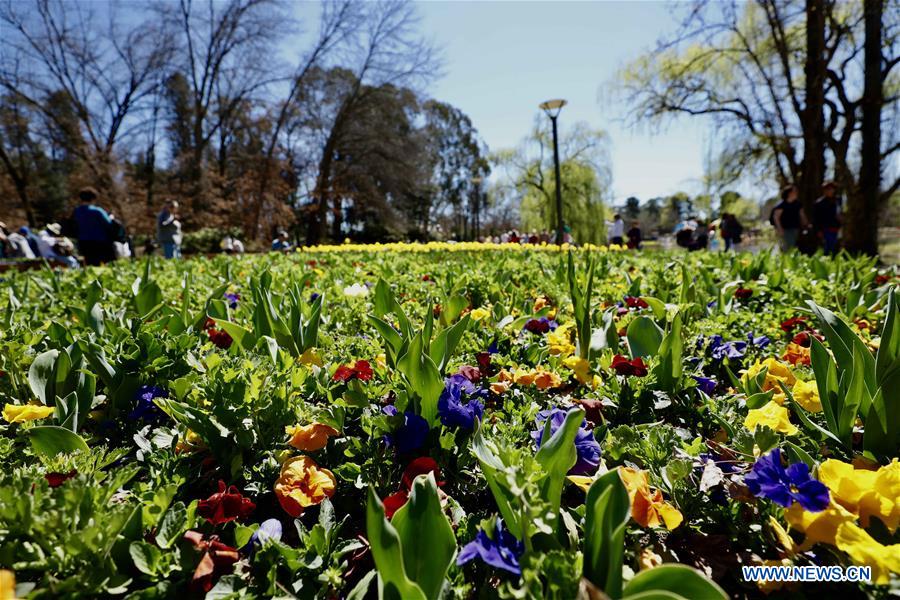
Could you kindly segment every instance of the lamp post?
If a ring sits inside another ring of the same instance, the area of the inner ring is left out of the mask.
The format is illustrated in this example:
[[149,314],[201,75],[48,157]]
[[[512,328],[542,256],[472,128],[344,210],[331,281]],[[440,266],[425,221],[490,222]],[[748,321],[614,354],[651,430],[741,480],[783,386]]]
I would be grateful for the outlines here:
[[474,195],[473,218],[474,240],[478,241],[480,234],[480,216],[479,212],[480,208],[480,197],[481,191],[480,187],[483,179],[480,175],[472,178],[472,182],[475,186]]
[[554,99],[541,103],[539,106],[551,120],[552,124],[555,173],[556,191],[557,233],[556,240],[558,245],[563,244],[563,232],[564,226],[562,208],[560,166],[558,146],[558,140],[557,119],[561,110],[568,102],[563,99]]

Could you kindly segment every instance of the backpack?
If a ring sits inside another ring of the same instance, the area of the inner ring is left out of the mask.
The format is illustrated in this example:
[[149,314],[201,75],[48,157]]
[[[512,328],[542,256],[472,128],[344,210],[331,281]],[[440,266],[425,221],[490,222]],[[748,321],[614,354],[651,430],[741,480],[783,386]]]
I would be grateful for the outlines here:
[[769,221],[770,225],[774,226],[776,225],[774,217],[774,213],[777,208],[779,208],[780,204],[778,204],[770,210]]

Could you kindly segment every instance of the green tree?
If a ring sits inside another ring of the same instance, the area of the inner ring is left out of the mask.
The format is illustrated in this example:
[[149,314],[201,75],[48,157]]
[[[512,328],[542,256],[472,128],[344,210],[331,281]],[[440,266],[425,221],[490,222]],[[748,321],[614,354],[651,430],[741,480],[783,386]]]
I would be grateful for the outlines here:
[[[603,131],[592,129],[586,123],[580,122],[560,134],[560,165],[562,186],[563,218],[577,243],[605,243],[604,206],[611,192],[611,174],[607,135]],[[521,199],[520,216],[522,230],[554,230],[556,221],[555,184],[551,130],[546,118],[539,116],[532,132],[516,149],[501,151],[494,156],[494,161],[506,175],[501,185],[514,190]]]

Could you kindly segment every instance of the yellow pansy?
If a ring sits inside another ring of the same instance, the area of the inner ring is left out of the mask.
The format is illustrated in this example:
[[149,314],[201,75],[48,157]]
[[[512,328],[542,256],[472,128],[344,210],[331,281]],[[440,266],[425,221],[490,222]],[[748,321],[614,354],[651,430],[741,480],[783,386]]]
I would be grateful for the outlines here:
[[591,486],[595,481],[594,477],[589,476],[577,475],[568,475],[567,479],[585,492],[588,492]]
[[793,398],[806,410],[810,412],[817,413],[822,411],[822,406],[819,395],[817,386],[815,382],[806,382],[799,379],[794,385],[792,392]]
[[54,407],[43,406],[31,404],[17,405],[10,403],[6,404],[2,412],[4,419],[10,423],[19,423],[43,419],[48,417],[54,413]]
[[16,585],[14,572],[6,569],[0,569],[0,599],[7,600],[15,600],[16,596]]
[[787,387],[793,386],[796,380],[789,367],[775,359],[770,357],[762,361],[758,361],[746,370],[744,377],[745,384],[755,379],[763,369],[767,370],[766,376],[762,386],[762,391],[767,391],[773,389],[777,392],[781,391],[781,387],[778,383],[783,383]]
[[785,512],[785,519],[792,528],[805,534],[804,542],[796,549],[801,552],[807,550],[817,543],[826,543],[834,546],[838,528],[845,523],[854,523],[857,517],[833,500],[825,510],[818,512],[805,511],[799,503],[792,504]]
[[322,360],[319,356],[314,348],[310,348],[301,354],[298,360],[301,364],[309,366],[315,365],[316,366],[321,367],[325,366]]
[[319,504],[325,499],[333,496],[336,485],[336,479],[330,470],[319,468],[315,461],[309,457],[301,455],[293,458],[282,464],[280,475],[275,484],[274,491],[282,508],[292,517],[299,517],[307,507]]
[[574,323],[568,322],[558,327],[553,331],[547,333],[546,337],[549,348],[550,354],[554,356],[568,356],[574,353],[576,348],[571,341],[570,331],[574,327]]
[[900,524],[900,463],[897,459],[875,471],[856,468],[852,465],[835,459],[828,459],[819,466],[819,479],[831,490],[832,498],[841,505],[859,516],[861,524],[865,527],[869,526],[871,517],[878,517],[893,534]]
[[900,573],[900,544],[882,545],[874,539],[863,529],[852,523],[843,523],[838,529],[836,536],[836,546],[841,550],[847,553],[857,565],[868,566],[872,568],[872,580],[878,584],[888,583],[890,573]]
[[289,426],[285,428],[285,432],[292,437],[288,443],[295,448],[304,451],[310,452],[320,450],[326,446],[329,438],[340,434],[337,430],[327,425],[320,423],[314,423],[302,426]]
[[539,296],[535,301],[531,310],[535,313],[539,312],[543,308],[548,305],[547,298],[543,296]]
[[564,365],[573,371],[575,377],[581,384],[588,384],[593,382],[593,378],[590,372],[590,363],[586,359],[574,356],[570,356],[563,361]]
[[744,426],[751,431],[755,431],[756,427],[762,425],[767,426],[775,431],[789,435],[797,434],[798,428],[789,421],[789,410],[781,406],[774,400],[769,402],[761,408],[757,409],[751,409],[744,421]]
[[471,319],[475,321],[480,321],[490,316],[491,312],[481,306],[469,312]]
[[658,489],[651,493],[647,472],[638,470],[628,467],[619,467],[619,474],[627,490],[631,504],[631,517],[640,525],[644,527],[660,527],[663,523],[667,529],[674,530],[683,522],[683,516],[677,508],[664,501],[662,492]]

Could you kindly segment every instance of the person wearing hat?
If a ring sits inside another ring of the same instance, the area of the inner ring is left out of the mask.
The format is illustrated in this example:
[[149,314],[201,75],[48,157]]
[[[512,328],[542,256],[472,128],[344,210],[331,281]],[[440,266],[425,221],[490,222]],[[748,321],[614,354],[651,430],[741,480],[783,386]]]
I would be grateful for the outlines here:
[[92,187],[85,187],[78,193],[80,204],[73,210],[73,217],[77,230],[78,248],[87,265],[100,265],[114,260],[113,247],[111,233],[112,222],[107,212],[94,203],[98,198],[98,191]]
[[841,202],[837,193],[838,189],[836,182],[828,181],[822,187],[823,196],[814,202],[812,213],[814,229],[822,245],[825,254],[832,255],[837,252],[839,234],[842,222],[840,206]]
[[65,238],[61,238],[62,228],[58,223],[50,223],[37,234],[37,243],[40,256],[56,262],[62,263],[71,268],[79,267],[77,259],[69,254],[65,254],[63,250],[71,247],[71,243]]
[[279,252],[288,252],[292,247],[290,242],[288,233],[284,230],[280,230],[278,236],[272,241],[271,250]]

